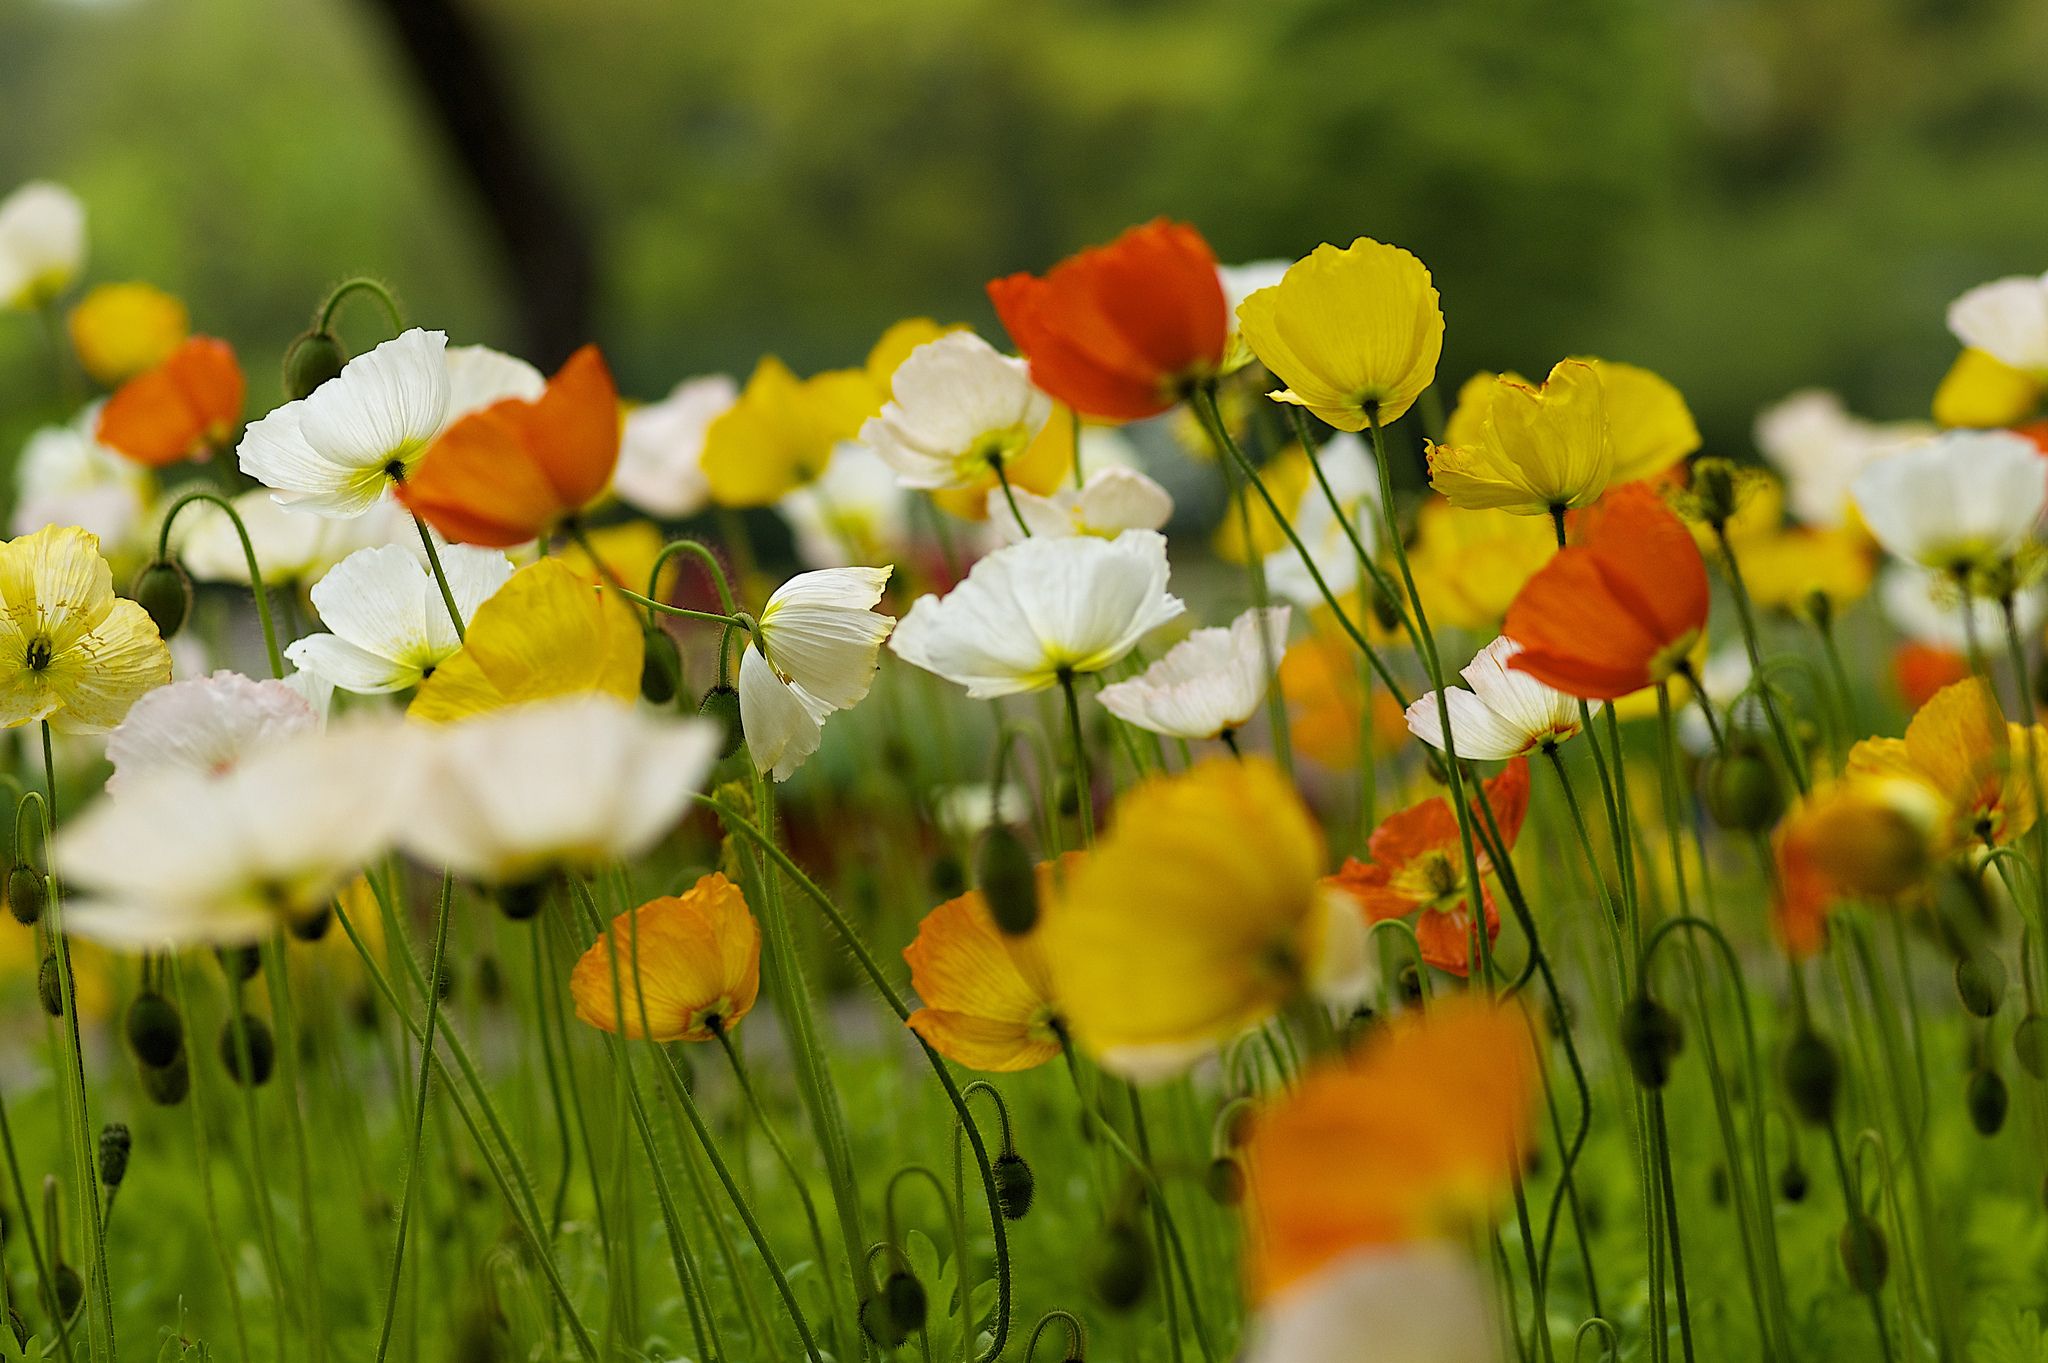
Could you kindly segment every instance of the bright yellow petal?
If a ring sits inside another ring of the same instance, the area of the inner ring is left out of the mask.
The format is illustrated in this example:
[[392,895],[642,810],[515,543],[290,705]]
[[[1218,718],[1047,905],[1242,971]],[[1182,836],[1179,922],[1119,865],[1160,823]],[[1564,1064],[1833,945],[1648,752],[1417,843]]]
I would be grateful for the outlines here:
[[1619,483],[1639,480],[1663,472],[1699,448],[1702,439],[1684,398],[1675,386],[1648,369],[1617,362],[1589,359],[1601,379],[1614,459],[1610,482]]
[[1998,428],[2021,423],[2037,410],[2044,394],[2041,379],[2008,365],[1986,352],[1966,348],[1960,353],[1938,387],[1933,400],[1933,418],[1943,427]]
[[422,684],[407,714],[422,721],[448,722],[516,704],[587,692],[607,693],[629,701],[637,697],[644,646],[638,615],[616,592],[594,587],[565,562],[549,557],[519,570],[474,614],[463,648],[443,662]]

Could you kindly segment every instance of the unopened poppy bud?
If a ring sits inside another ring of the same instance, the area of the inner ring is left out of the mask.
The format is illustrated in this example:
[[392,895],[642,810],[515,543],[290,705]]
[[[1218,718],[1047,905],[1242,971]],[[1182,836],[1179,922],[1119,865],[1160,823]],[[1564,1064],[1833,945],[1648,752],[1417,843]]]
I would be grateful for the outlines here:
[[[244,1013],[240,1018],[231,1020],[223,1026],[219,1047],[222,1063],[237,1083],[252,1083],[258,1087],[268,1082],[275,1060],[275,1043],[270,1027],[260,1018]],[[245,1052],[247,1063],[246,1072],[244,1066]]]
[[1109,1309],[1120,1312],[1133,1308],[1146,1296],[1153,1276],[1151,1241],[1131,1219],[1119,1217],[1107,1225],[1093,1247],[1088,1279],[1095,1295]]
[[1675,1014],[1655,999],[1638,993],[1624,1005],[1619,1022],[1621,1044],[1637,1082],[1646,1089],[1660,1089],[1668,1083],[1673,1062],[1684,1046],[1683,1026]]
[[1839,1059],[1832,1044],[1809,1027],[1801,1030],[1789,1041],[1781,1061],[1781,1075],[1794,1108],[1803,1119],[1814,1125],[1825,1125],[1832,1121],[1839,1093],[1841,1074]]
[[167,1066],[181,1054],[184,1043],[184,1031],[181,1017],[176,1008],[165,996],[152,990],[138,994],[130,1005],[124,1020],[124,1030],[131,1049],[142,1065],[153,1067]]
[[107,1123],[101,1130],[99,1145],[100,1171],[102,1181],[110,1190],[119,1186],[125,1179],[132,1147],[132,1137],[129,1129],[124,1123]]
[[188,617],[193,599],[193,589],[182,567],[170,560],[156,560],[145,567],[135,579],[132,595],[154,624],[160,636],[166,640],[176,636]]
[[1979,951],[1957,962],[1954,968],[1954,983],[1963,1006],[1968,1013],[1980,1018],[1989,1018],[1998,1011],[2006,989],[2007,973],[2003,962],[1991,951]]
[[2048,1019],[2037,1013],[2029,1012],[2016,1027],[2012,1040],[2012,1049],[2021,1067],[2031,1076],[2039,1080],[2048,1074]]
[[545,900],[547,882],[543,877],[506,884],[497,888],[495,898],[500,911],[510,921],[528,921],[540,912]]
[[190,1082],[189,1064],[186,1053],[180,1050],[167,1065],[159,1066],[144,1066],[140,1072],[142,1086],[148,1097],[159,1106],[174,1106],[184,1101],[189,1092]]
[[316,327],[303,332],[289,344],[283,363],[282,384],[288,401],[303,399],[329,380],[339,375],[348,357],[338,338],[331,331]]
[[1214,1201],[1225,1207],[1235,1207],[1241,1203],[1245,1189],[1245,1174],[1239,1161],[1229,1156],[1218,1156],[1211,1161],[1204,1175],[1205,1187]]
[[898,1269],[890,1274],[883,1283],[881,1293],[883,1304],[894,1325],[906,1336],[922,1328],[926,1321],[928,1302],[926,1290],[917,1277],[906,1269]]
[[1838,1249],[1849,1283],[1860,1292],[1873,1297],[1881,1291],[1888,1276],[1889,1262],[1888,1244],[1876,1220],[1858,1211],[1843,1228],[1838,1241]]
[[309,912],[291,915],[287,920],[287,927],[294,939],[307,942],[314,942],[323,939],[331,928],[334,916],[331,905],[321,904]]
[[1720,828],[1741,832],[1763,832],[1775,825],[1786,809],[1786,798],[1775,768],[1762,753],[1747,747],[1733,747],[1724,755],[1711,756],[1702,765],[1701,777],[1703,801],[1709,814]]
[[698,713],[701,717],[716,721],[721,727],[723,738],[719,751],[720,759],[728,758],[737,753],[744,740],[738,691],[729,685],[718,685],[707,690],[699,702]]
[[1014,937],[1031,932],[1039,918],[1037,874],[1031,854],[1015,830],[1000,822],[988,828],[982,839],[976,862],[976,883],[998,929]]
[[6,884],[6,892],[9,910],[19,923],[31,926],[39,921],[47,906],[47,880],[36,868],[24,862],[16,862],[11,869]]
[[1022,1156],[1013,1151],[1007,1151],[996,1158],[991,1165],[998,1205],[1005,1221],[1019,1221],[1027,1215],[1035,1199],[1035,1175]]
[[959,897],[966,889],[966,873],[958,857],[949,852],[942,852],[934,857],[930,872],[930,881],[934,896],[942,901]]
[[1798,1203],[1804,1200],[1810,1189],[1810,1179],[1802,1165],[1796,1159],[1787,1162],[1780,1172],[1778,1180],[1779,1193],[1787,1202]]
[[1998,1133],[2004,1125],[2009,1107],[2009,1090],[2001,1075],[1995,1069],[1979,1068],[1971,1074],[1966,1091],[1966,1103],[1972,1122],[1979,1134],[1989,1137]]
[[244,982],[254,977],[261,965],[261,951],[254,945],[216,948],[216,954],[224,974],[230,982]]
[[505,983],[502,969],[494,955],[484,954],[476,962],[478,995],[486,1004],[495,1006],[503,1002],[505,994]]
[[63,994],[58,962],[54,953],[43,956],[38,973],[38,995],[42,1006],[49,1016],[60,1019],[64,1014]]
[[904,1342],[908,1333],[898,1329],[882,1295],[878,1294],[862,1300],[859,1313],[862,1329],[871,1341],[885,1351],[893,1350]]
[[68,1322],[77,1312],[83,1300],[84,1284],[80,1274],[69,1265],[60,1261],[54,1267],[52,1274],[52,1289],[55,1296],[59,1315]]
[[1690,485],[1690,500],[1700,520],[1718,530],[1734,515],[1738,498],[1738,481],[1734,466],[1725,458],[1707,457],[1697,461],[1692,465]]
[[1400,996],[1404,1004],[1411,1007],[1419,1003],[1422,997],[1422,990],[1420,972],[1412,962],[1403,966],[1397,976],[1397,984]]
[[659,625],[648,625],[644,631],[642,672],[640,685],[643,698],[653,705],[666,705],[674,699],[680,689],[682,676],[682,662],[679,648],[673,635]]

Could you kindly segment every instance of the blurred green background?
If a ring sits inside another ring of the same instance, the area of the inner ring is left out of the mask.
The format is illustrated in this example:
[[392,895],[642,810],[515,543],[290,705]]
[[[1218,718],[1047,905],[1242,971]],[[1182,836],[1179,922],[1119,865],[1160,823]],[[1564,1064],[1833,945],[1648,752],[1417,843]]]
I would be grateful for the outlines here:
[[[1691,396],[1713,450],[1742,451],[1755,408],[1801,385],[1829,384],[1874,416],[1919,414],[1952,353],[1942,307],[1973,282],[2048,265],[2048,6],[2034,0],[866,0],[460,0],[487,41],[532,140],[518,160],[552,179],[591,247],[590,325],[632,395],[655,397],[687,373],[745,369],[766,349],[805,369],[856,361],[887,322],[918,312],[994,326],[981,286],[1162,212],[1198,223],[1226,261],[1287,254],[1365,233],[1412,247],[1435,271],[1448,317],[1447,379],[1484,366],[1540,370],[1565,353],[1595,353],[1657,367]],[[188,297],[197,323],[245,349],[257,410],[276,400],[275,359],[329,282],[373,270],[397,284],[413,318],[464,338],[517,346],[533,267],[509,265],[385,8],[408,0],[0,0],[0,191],[34,175],[70,183],[91,205],[94,279],[147,277]],[[10,430],[46,398],[33,319],[0,316],[0,396]]]

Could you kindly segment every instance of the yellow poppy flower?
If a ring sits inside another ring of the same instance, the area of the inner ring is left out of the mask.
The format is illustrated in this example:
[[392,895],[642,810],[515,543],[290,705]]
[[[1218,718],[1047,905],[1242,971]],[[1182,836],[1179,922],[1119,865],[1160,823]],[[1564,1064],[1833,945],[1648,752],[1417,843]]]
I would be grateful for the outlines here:
[[1701,435],[1682,395],[1674,385],[1650,370],[1633,365],[1589,357],[1579,357],[1592,366],[1600,378],[1615,463],[1609,481],[1618,484],[1656,476],[1700,448]]
[[549,557],[519,570],[474,613],[462,648],[446,659],[422,682],[407,715],[427,722],[449,722],[519,704],[580,693],[601,692],[629,701],[638,697],[644,645],[639,617],[622,597],[587,582],[571,565]]
[[68,330],[81,367],[99,384],[111,389],[162,364],[189,333],[189,314],[182,300],[146,282],[100,284],[88,292],[68,313]]
[[1497,510],[1462,510],[1434,497],[1420,508],[1410,562],[1431,625],[1463,628],[1482,634],[1495,633],[1519,589],[1556,551],[1554,529],[1545,521]]
[[80,528],[52,525],[0,545],[0,728],[11,728],[46,719],[60,733],[103,733],[114,729],[140,695],[171,680],[171,657],[153,622],[139,604],[114,595],[110,566],[100,554],[98,537]]
[[[1260,479],[1282,509],[1299,508],[1313,486],[1310,462],[1298,444],[1291,445],[1268,461],[1260,471]],[[1284,530],[1260,496],[1247,489],[1247,505],[1252,550],[1262,560],[1274,553],[1293,550]],[[1242,564],[1246,559],[1244,517],[1240,517],[1234,508],[1227,509],[1212,536],[1214,553],[1229,562]]]
[[870,350],[864,365],[864,372],[875,391],[877,406],[890,399],[895,371],[914,350],[949,333],[968,330],[965,324],[941,324],[930,318],[919,317],[901,320],[886,329]]
[[624,1036],[661,1042],[706,1040],[732,1028],[751,1010],[758,996],[761,932],[739,888],[719,872],[702,876],[683,896],[662,896],[614,918],[605,937],[590,947],[572,969],[570,988],[579,1020],[613,1034],[621,1032],[616,1005],[624,1004]]
[[[1919,782],[1942,800],[1950,814],[1943,844],[1951,848],[1978,841],[1991,845],[2005,844],[2025,834],[2034,822],[2037,784],[2029,777],[2027,757],[2030,745],[2038,767],[2048,758],[2048,729],[2036,723],[2031,732],[2021,725],[1999,721],[1996,695],[1980,676],[1944,686],[1914,714],[1903,739],[1875,737],[1859,741],[1849,752],[1845,775],[1850,779],[1907,777]],[[1994,722],[2003,723],[2003,735],[1996,731]]]
[[1941,381],[1933,398],[1932,415],[1940,426],[1955,428],[2002,428],[2020,423],[2037,411],[2045,391],[2042,377],[2011,366],[1985,351],[1965,347]]
[[1439,297],[1426,267],[1408,251],[1361,237],[1346,249],[1324,244],[1289,268],[1279,284],[1252,293],[1237,309],[1241,335],[1250,348],[1286,387],[1269,395],[1275,400],[1304,406],[1337,430],[1359,431],[1367,427],[1373,414],[1383,424],[1401,417],[1433,380],[1444,336]]
[[[1075,429],[1071,409],[1055,404],[1052,414],[1031,442],[1003,466],[1011,487],[1049,497],[1071,478],[1075,448]],[[933,490],[928,494],[940,509],[965,520],[986,520],[989,515],[989,492],[998,485],[992,468],[974,481],[958,487]]]
[[[1476,439],[1465,445],[1432,444],[1427,448],[1432,484],[1455,508],[1497,509],[1528,516],[1549,514],[1556,509],[1583,506],[1597,499],[1613,479],[1616,460],[1600,371],[1584,360],[1560,361],[1540,387],[1506,375],[1493,379]],[[1460,433],[1470,433],[1472,424],[1463,422]]]
[[[923,1005],[910,1015],[907,1025],[933,1049],[961,1066],[985,1072],[1009,1072],[1041,1065],[1061,1053],[1052,982],[1037,930],[1014,937],[998,929],[980,892],[972,891],[934,908],[920,924],[915,941],[902,953],[910,967],[912,987]],[[1041,901],[1049,901],[1058,891],[1058,878],[1071,873],[1082,855],[1070,852],[1057,863],[1043,862],[1036,868]]]
[[759,362],[737,401],[712,422],[706,433],[701,465],[714,501],[724,506],[745,507],[769,505],[823,473],[837,444],[855,437],[866,418],[881,410],[881,397],[864,369],[832,370],[801,380],[781,361],[770,355]]
[[[597,555],[595,562],[581,544],[573,543],[562,546],[554,555],[577,572],[586,582],[597,584],[606,580],[598,565],[631,590],[645,593],[654,564],[667,540],[662,531],[651,521],[637,519],[622,523],[592,528],[584,534]],[[664,600],[681,570],[677,559],[672,556],[663,566],[661,581],[654,594]]]
[[1363,919],[1341,893],[1320,886],[1326,856],[1320,831],[1295,791],[1270,762],[1224,758],[1142,783],[1120,798],[1111,830],[1048,906],[1040,929],[1057,996],[1076,1040],[1109,1067],[1145,1077],[1171,1072],[1300,998],[1355,989],[1364,958]]
[[1867,538],[1853,531],[1791,528],[1746,539],[1737,549],[1750,598],[1759,606],[1803,614],[1816,596],[1824,596],[1837,612],[1860,598],[1869,590],[1875,569]]

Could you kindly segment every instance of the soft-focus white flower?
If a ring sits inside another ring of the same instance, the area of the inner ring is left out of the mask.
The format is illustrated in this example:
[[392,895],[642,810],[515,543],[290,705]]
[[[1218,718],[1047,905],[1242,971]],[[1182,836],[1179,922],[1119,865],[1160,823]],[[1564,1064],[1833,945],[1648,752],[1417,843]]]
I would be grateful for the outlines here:
[[1798,520],[1814,527],[1835,528],[1842,525],[1849,509],[1851,483],[1870,461],[1921,442],[1935,433],[1933,425],[1914,422],[1873,423],[1849,413],[1836,393],[1806,389],[1790,395],[1758,414],[1753,435],[1760,451],[1785,479],[1787,507]]
[[1013,489],[1016,506],[1015,516],[1000,486],[988,494],[988,521],[1011,544],[1023,540],[1026,527],[1032,536],[1059,537],[1086,534],[1110,539],[1126,530],[1160,530],[1172,515],[1173,499],[1163,486],[1135,469],[1112,466],[1091,473],[1081,488],[1063,487],[1046,497],[1021,489]]
[[788,580],[767,600],[741,661],[738,685],[743,735],[757,769],[785,781],[821,745],[823,721],[836,711],[850,708],[867,695],[879,666],[878,650],[897,622],[871,609],[879,602],[893,569],[852,567],[806,572]]
[[909,535],[910,495],[898,480],[895,473],[872,449],[851,441],[838,444],[823,474],[786,495],[776,506],[792,528],[798,560],[808,567],[821,568],[884,563],[897,558]]
[[426,727],[421,793],[399,838],[406,849],[422,861],[489,884],[519,884],[562,870],[584,870],[645,855],[674,827],[709,773],[721,741],[718,728],[708,721],[657,716],[605,695],[591,693],[497,711],[457,723]]
[[1853,494],[1865,524],[1882,546],[1893,555],[1938,571],[1962,574],[2005,564],[2031,534],[2048,505],[2048,461],[2030,441],[2007,432],[1950,431],[1922,445],[1873,461],[1854,479]]
[[1260,1305],[1242,1363],[1500,1363],[1500,1328],[1489,1291],[1472,1262],[1454,1247],[1434,1240],[1356,1249]]
[[[1768,717],[1758,696],[1753,692],[1737,706],[1737,701],[1749,687],[1754,672],[1745,647],[1737,644],[1710,653],[1698,669],[1698,689],[1724,718],[1729,729],[1760,734],[1768,732]],[[1680,744],[1692,755],[1705,758],[1720,746],[1699,704],[1686,704],[1677,716]]]
[[212,776],[222,776],[251,755],[293,736],[322,728],[323,716],[300,688],[284,680],[256,680],[231,671],[218,671],[207,677],[174,682],[143,695],[107,739],[106,754],[114,769],[105,788],[116,795],[133,782],[165,770]]
[[[1888,564],[1880,575],[1877,595],[1886,617],[1905,639],[1959,653],[1967,652],[1973,632],[1977,646],[1995,655],[2004,631],[2003,608],[1997,601],[1963,594],[1951,577],[1905,564]],[[2022,588],[2013,595],[2016,622],[2023,638],[2031,637],[2048,614],[2048,592],[2038,585]]]
[[948,595],[920,597],[899,626],[889,646],[900,658],[965,687],[970,698],[990,698],[1050,688],[1065,675],[1098,672],[1123,659],[1149,631],[1183,613],[1183,603],[1166,591],[1169,575],[1165,537],[1153,531],[1128,531],[1113,540],[1084,537],[1028,540],[983,557]]
[[[1484,647],[1460,673],[1469,688],[1447,687],[1444,697],[1459,759],[1501,760],[1553,747],[1580,732],[1579,701],[1508,665],[1521,647],[1503,635]],[[1442,751],[1445,745],[1436,692],[1428,692],[1410,704],[1405,713],[1408,728],[1425,743]]]
[[417,780],[413,766],[416,736],[396,720],[294,735],[252,752],[221,776],[173,768],[141,774],[123,784],[119,799],[104,799],[66,826],[58,850],[60,872],[80,896],[65,908],[66,928],[112,946],[142,950],[189,944],[226,945],[258,941],[274,930],[320,913],[343,883],[391,847],[394,830],[405,821]]
[[[391,544],[416,543],[416,529],[395,499],[382,500],[356,519],[340,520],[279,505],[266,490],[256,488],[239,494],[230,501],[246,532],[267,586],[317,579],[357,550]],[[250,576],[241,538],[229,516],[211,503],[200,502],[181,510],[172,532],[171,547],[191,577],[198,581],[250,585]]]
[[[290,643],[284,653],[298,667],[348,691],[367,694],[388,693],[414,686],[462,645],[439,586],[420,554],[407,547],[391,545],[357,551],[324,575],[311,589],[312,602],[330,633],[313,634]],[[505,583],[514,570],[510,559],[495,549],[450,544],[439,551],[449,588],[465,622]]]
[[664,399],[630,410],[623,421],[621,446],[612,489],[621,500],[650,515],[672,519],[691,516],[706,506],[710,487],[700,463],[709,426],[738,400],[738,386],[729,375],[713,375],[683,380]]
[[30,436],[15,469],[16,499],[10,527],[14,535],[28,534],[47,525],[77,525],[97,535],[110,554],[139,544],[155,482],[148,471],[98,442],[93,435],[98,408],[96,403],[67,425],[41,427]]
[[[1347,432],[1333,436],[1316,455],[1344,516],[1368,553],[1375,552],[1379,489],[1375,465],[1360,436]],[[1295,508],[1291,508],[1290,521],[1331,591],[1340,597],[1356,589],[1361,575],[1357,554],[1321,487],[1312,477]],[[1265,571],[1271,592],[1305,608],[1321,606],[1324,597],[1291,543],[1265,557]]]
[[1002,354],[972,332],[955,331],[919,346],[898,366],[891,381],[893,399],[863,425],[859,440],[874,449],[908,488],[935,489],[974,485],[994,466],[1021,453],[1044,426],[1051,412],[1051,400],[1031,384],[1026,362]]
[[1295,262],[1287,259],[1269,258],[1236,265],[1219,265],[1218,274],[1225,296],[1228,318],[1228,328],[1224,367],[1226,371],[1233,371],[1249,363],[1255,358],[1248,344],[1243,340],[1237,317],[1238,308],[1251,294],[1279,284],[1287,271]]
[[1104,687],[1098,695],[1102,704],[1119,718],[1150,732],[1187,739],[1214,738],[1240,728],[1258,711],[1277,663],[1284,653],[1291,611],[1286,606],[1244,611],[1227,627],[1196,629],[1137,677]]
[[1034,810],[1030,794],[1023,786],[1007,782],[999,789],[988,783],[964,783],[945,786],[933,791],[929,798],[929,807],[933,823],[947,836],[958,839],[972,838],[992,826],[1024,826],[1031,822]]
[[71,191],[49,181],[31,181],[20,186],[0,202],[0,306],[18,309],[36,308],[63,294],[83,268],[86,248],[85,209]]
[[450,346],[444,351],[448,377],[448,399],[442,425],[444,429],[462,416],[510,398],[533,402],[545,391],[546,377],[529,362],[483,345]]
[[1946,318],[1951,333],[1965,345],[1987,353],[2010,367],[2048,377],[2048,273],[2038,277],[2018,276],[2003,278],[1968,290],[1950,305]]

